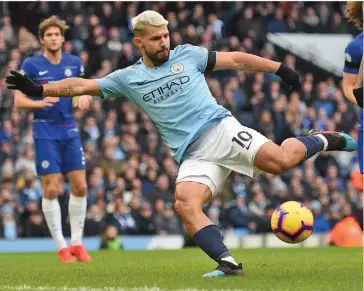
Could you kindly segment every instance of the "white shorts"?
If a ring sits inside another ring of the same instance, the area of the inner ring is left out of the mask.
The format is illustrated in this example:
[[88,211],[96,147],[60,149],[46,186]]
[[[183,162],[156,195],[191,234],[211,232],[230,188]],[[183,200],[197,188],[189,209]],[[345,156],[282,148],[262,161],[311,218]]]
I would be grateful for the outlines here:
[[219,121],[211,128],[194,142],[186,152],[187,157],[181,164],[176,182],[191,181],[198,182],[207,185],[210,189],[214,197],[222,185],[232,171],[234,171],[248,176],[253,177],[259,174],[260,170],[253,166],[255,156],[261,146],[270,140],[258,132],[252,129],[242,125],[233,117],[228,117]]

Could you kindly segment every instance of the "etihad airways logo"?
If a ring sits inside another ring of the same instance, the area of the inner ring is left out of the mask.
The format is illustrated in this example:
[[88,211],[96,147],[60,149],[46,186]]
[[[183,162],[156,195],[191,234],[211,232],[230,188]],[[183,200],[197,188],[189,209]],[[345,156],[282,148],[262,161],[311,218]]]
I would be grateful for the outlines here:
[[143,95],[143,100],[146,102],[152,102],[156,104],[176,94],[183,92],[185,86],[184,85],[190,82],[190,77],[186,76],[180,76],[169,81],[163,85],[157,88],[150,92]]

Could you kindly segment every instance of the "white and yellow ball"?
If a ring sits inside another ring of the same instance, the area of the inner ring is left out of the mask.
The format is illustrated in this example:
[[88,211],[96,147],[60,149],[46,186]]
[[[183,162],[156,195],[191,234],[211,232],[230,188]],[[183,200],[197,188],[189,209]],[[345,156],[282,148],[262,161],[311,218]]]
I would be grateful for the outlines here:
[[289,201],[280,205],[274,212],[271,218],[271,227],[274,234],[281,240],[287,243],[294,244],[302,242],[308,238],[311,234],[313,230],[314,218],[312,212],[302,203],[294,201]]

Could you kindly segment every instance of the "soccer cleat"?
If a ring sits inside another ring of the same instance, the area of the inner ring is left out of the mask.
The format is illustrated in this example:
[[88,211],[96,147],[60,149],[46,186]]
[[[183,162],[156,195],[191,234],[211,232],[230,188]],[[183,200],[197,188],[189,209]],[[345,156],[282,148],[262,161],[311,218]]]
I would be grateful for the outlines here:
[[327,139],[328,143],[328,145],[326,151],[344,151],[351,152],[356,150],[357,148],[357,142],[349,135],[345,133],[328,131],[322,131],[317,129],[313,129],[308,132],[309,135],[314,135],[321,134]]
[[72,255],[69,249],[70,248],[63,248],[58,251],[58,255],[62,263],[73,263],[75,262],[75,258]]
[[85,247],[81,244],[82,245],[70,246],[69,247],[70,253],[76,257],[79,261],[87,263],[90,263],[92,260],[91,256],[89,255],[85,249]]
[[237,267],[235,264],[226,261],[220,260],[218,265],[215,270],[209,273],[203,275],[203,278],[219,277],[234,276],[243,276],[244,274],[241,262]]

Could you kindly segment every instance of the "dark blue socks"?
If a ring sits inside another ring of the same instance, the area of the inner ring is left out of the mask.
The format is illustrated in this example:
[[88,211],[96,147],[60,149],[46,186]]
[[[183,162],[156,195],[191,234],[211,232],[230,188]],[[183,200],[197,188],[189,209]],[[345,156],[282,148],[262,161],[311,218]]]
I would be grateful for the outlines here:
[[216,261],[227,256],[231,256],[227,248],[223,242],[222,236],[217,226],[213,225],[209,225],[196,232],[193,237],[194,242],[209,256]]
[[303,160],[306,160],[310,158],[316,154],[316,153],[321,152],[324,148],[325,145],[323,140],[320,137],[316,136],[300,136],[295,138],[297,139],[303,143],[306,147],[307,149],[306,154],[306,158]]

